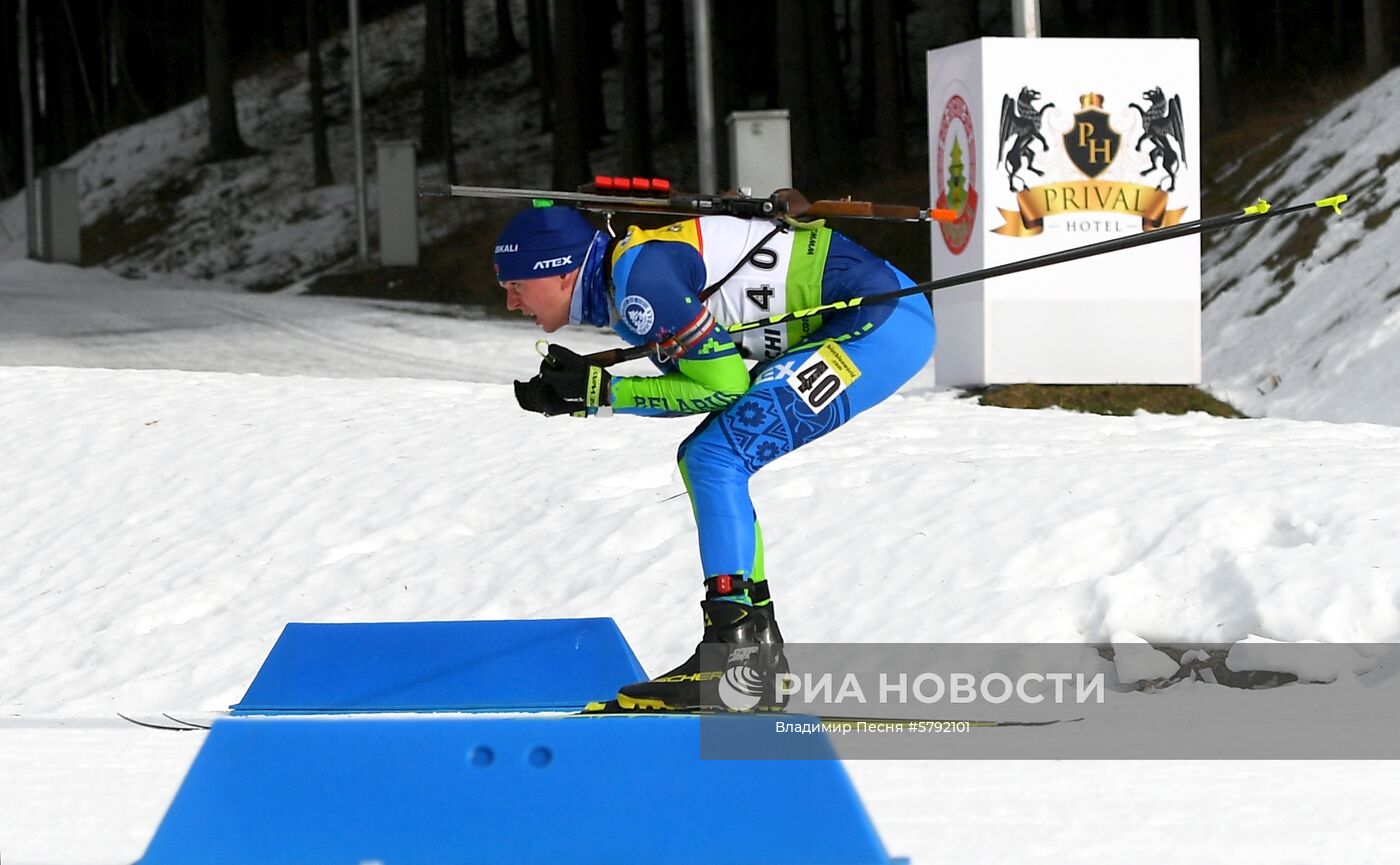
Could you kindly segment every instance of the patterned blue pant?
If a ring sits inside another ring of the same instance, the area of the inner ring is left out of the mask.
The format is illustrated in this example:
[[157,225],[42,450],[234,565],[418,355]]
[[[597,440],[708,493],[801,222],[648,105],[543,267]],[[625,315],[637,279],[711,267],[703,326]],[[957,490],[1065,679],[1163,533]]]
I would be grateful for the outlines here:
[[[815,412],[801,397],[789,376],[819,350],[821,342],[850,329],[849,311],[827,319],[810,341],[766,364],[743,397],[723,411],[710,415],[680,446],[678,459],[696,517],[704,575],[741,574],[756,582],[764,580],[762,538],[748,488],[750,476],[773,460],[838,428],[854,416],[886,399],[928,363],[936,339],[933,318],[926,296],[916,295],[901,299],[890,316],[871,331],[838,344],[860,372],[858,377],[841,393]],[[898,273],[901,287],[913,284],[908,277]]]

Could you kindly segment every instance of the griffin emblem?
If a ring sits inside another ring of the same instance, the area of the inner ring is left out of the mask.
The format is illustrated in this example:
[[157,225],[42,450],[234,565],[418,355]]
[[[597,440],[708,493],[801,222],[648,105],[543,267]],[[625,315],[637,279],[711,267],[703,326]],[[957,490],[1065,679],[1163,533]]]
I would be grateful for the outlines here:
[[[1135,103],[1129,104],[1140,113],[1144,132],[1136,143],[1136,150],[1141,151],[1144,144],[1149,142],[1153,145],[1149,155],[1152,162],[1150,167],[1139,173],[1144,176],[1158,170],[1166,171],[1167,177],[1158,182],[1157,188],[1162,189],[1164,183],[1166,191],[1174,191],[1178,164],[1186,166],[1183,114],[1179,94],[1167,101],[1161,88],[1155,87],[1141,94],[1151,104],[1147,110]],[[1175,139],[1176,149],[1172,145],[1171,139]]]
[[[1010,191],[1017,192],[1016,181],[1020,180],[1023,190],[1030,186],[1019,175],[1023,161],[1025,168],[1038,176],[1043,176],[1044,172],[1034,167],[1031,142],[1037,140],[1041,143],[1043,152],[1049,149],[1048,143],[1040,131],[1043,112],[1054,105],[1053,101],[1035,109],[1032,102],[1041,98],[1041,93],[1027,86],[1021,89],[1018,97],[1014,102],[1008,93],[1003,96],[999,131],[998,164],[1006,166]],[[1008,151],[1005,145],[1008,141],[1013,141]]]

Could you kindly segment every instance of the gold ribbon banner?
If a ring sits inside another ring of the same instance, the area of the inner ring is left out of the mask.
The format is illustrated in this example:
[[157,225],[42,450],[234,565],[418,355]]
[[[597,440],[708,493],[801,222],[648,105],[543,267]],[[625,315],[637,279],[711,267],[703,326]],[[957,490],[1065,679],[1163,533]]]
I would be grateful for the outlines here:
[[1043,221],[1046,216],[1071,215],[1083,212],[1118,213],[1140,217],[1142,224],[1142,231],[1178,224],[1186,208],[1167,210],[1168,193],[1164,190],[1132,183],[1085,180],[1061,182],[1032,187],[1015,194],[1019,211],[997,208],[1006,223],[992,231],[1005,236],[1020,237],[1039,235],[1043,230]]

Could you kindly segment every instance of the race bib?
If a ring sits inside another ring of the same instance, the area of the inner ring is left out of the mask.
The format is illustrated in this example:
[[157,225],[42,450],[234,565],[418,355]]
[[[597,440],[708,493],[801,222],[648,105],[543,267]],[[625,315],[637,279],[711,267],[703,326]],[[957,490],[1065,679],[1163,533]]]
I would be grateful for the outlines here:
[[834,342],[827,341],[803,363],[789,374],[788,382],[807,406],[815,413],[819,413],[860,376],[860,371],[845,352]]

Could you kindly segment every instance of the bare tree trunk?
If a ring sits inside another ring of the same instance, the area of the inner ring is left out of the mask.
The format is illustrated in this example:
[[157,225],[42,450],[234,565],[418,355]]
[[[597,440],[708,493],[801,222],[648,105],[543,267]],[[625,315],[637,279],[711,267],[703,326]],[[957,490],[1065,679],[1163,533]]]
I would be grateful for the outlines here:
[[1366,72],[1372,80],[1378,79],[1388,71],[1391,65],[1387,40],[1388,33],[1385,26],[1385,3],[1381,0],[1362,0],[1363,14]]
[[308,84],[311,121],[312,160],[313,164],[313,184],[318,187],[333,184],[333,178],[329,158],[327,138],[327,124],[324,107],[323,71],[319,49],[322,29],[320,4],[323,0],[305,0]]
[[814,135],[820,173],[825,178],[834,179],[839,175],[848,174],[856,163],[855,133],[848,106],[849,102],[841,67],[828,59],[836,56],[837,42],[834,8],[828,3],[803,4],[806,20],[806,38],[810,46],[807,71],[810,89],[821,97],[811,99]]
[[859,53],[859,94],[857,106],[858,122],[862,128],[870,128],[875,121],[876,110],[875,106],[876,94],[879,84],[876,79],[874,7],[872,0],[860,0]]
[[674,0],[660,0],[660,18],[663,42],[662,97],[662,117],[664,134],[669,138],[680,138],[688,135],[692,128],[689,96],[687,46],[685,19],[685,4]]
[[447,75],[447,59],[444,54],[443,32],[446,25],[444,0],[425,0],[423,55],[424,59],[421,78],[422,104],[419,150],[426,159],[441,155],[442,130],[445,120],[441,110],[440,88]]
[[764,108],[777,107],[779,103],[778,86],[778,74],[776,57],[777,13],[772,3],[748,7],[743,24],[752,29],[744,43],[751,48],[751,55],[743,60],[741,80],[747,84],[747,93],[751,96],[758,94],[760,98],[759,105]]
[[646,7],[645,0],[622,0],[623,18],[622,74],[624,113],[622,151],[623,170],[635,176],[650,176],[653,172],[651,141],[651,119],[647,70],[647,54]]
[[111,79],[109,72],[113,67],[110,51],[111,45],[109,37],[112,28],[109,13],[109,4],[103,0],[97,0],[97,47],[98,65],[95,76],[97,81],[103,132],[113,129],[112,116],[113,104],[112,100]]
[[[440,147],[445,166],[445,178],[447,183],[455,185],[458,181],[455,159],[455,144],[454,140],[451,81],[451,76],[444,76],[439,89],[440,109],[443,119],[441,126],[441,143]],[[445,44],[443,53],[450,53]]]
[[582,14],[583,38],[580,42],[579,49],[583,59],[582,97],[586,100],[582,116],[585,142],[589,148],[600,146],[608,130],[606,122],[602,83],[602,73],[604,65],[617,59],[611,40],[611,25],[616,16],[616,8],[612,0],[604,2],[593,0]]
[[1213,13],[1210,0],[1194,0],[1200,57],[1199,62],[1200,76],[1201,114],[1202,127],[1207,131],[1218,131],[1223,123],[1217,55],[1218,50]]
[[45,164],[55,164],[77,150],[81,140],[78,126],[79,112],[76,95],[80,88],[77,78],[76,59],[61,3],[38,3],[36,22],[42,37],[34,43],[38,47],[43,80],[44,106],[43,114],[46,143]]
[[581,6],[572,2],[559,2],[555,8],[555,44],[556,48],[553,168],[553,185],[560,189],[572,189],[587,181],[590,174],[588,152],[586,144],[584,115],[588,101],[584,91],[586,70],[584,56],[586,27]]
[[1150,27],[1151,35],[1156,38],[1164,38],[1168,36],[1171,29],[1172,18],[1168,0],[1151,0],[1150,7],[1150,14],[1151,18]]
[[468,74],[468,57],[466,47],[466,30],[464,9],[462,0],[451,0],[446,4],[448,57],[452,76],[463,77]]
[[911,103],[913,90],[910,78],[912,66],[910,60],[908,16],[910,12],[910,6],[901,5],[896,19],[897,23],[897,39],[899,47],[898,58],[899,80],[901,85],[900,94],[900,105],[907,105]]
[[779,3],[777,20],[779,77],[782,103],[790,110],[794,181],[797,185],[821,189],[823,184],[849,173],[855,164],[854,137],[844,80],[839,66],[829,60],[837,54],[834,10],[828,2],[812,3]]
[[[747,108],[747,84],[757,70],[753,55],[762,39],[755,31],[759,24],[751,11],[754,5],[748,0],[713,0],[711,7],[711,60],[716,176],[721,188],[730,187],[733,178],[732,155],[729,151],[729,130],[727,119],[731,112]],[[743,51],[734,50],[736,46],[745,46]]]
[[872,28],[873,65],[875,74],[875,119],[878,159],[882,170],[898,170],[904,165],[904,132],[902,122],[902,113],[899,109],[899,81],[898,46],[893,5],[895,0],[862,0],[873,7]]
[[513,31],[510,4],[510,0],[495,0],[496,38],[496,53],[499,58],[512,58],[522,52],[522,48]]
[[11,0],[0,0],[0,69],[6,70],[0,77],[0,137],[0,197],[7,197],[23,185],[21,93],[19,83],[18,9]]
[[1222,89],[1230,85],[1237,75],[1238,28],[1235,21],[1238,11],[1237,7],[1226,7],[1218,17],[1214,15],[1214,3],[1211,8],[1218,48],[1217,55],[1218,87]]
[[420,148],[425,157],[441,157],[444,161],[448,183],[455,183],[456,177],[452,131],[451,75],[448,67],[450,50],[448,45],[449,31],[447,24],[448,6],[457,0],[426,0],[424,42],[424,64],[422,81],[423,105]]
[[110,68],[104,77],[112,76],[116,79],[112,83],[114,104],[113,125],[120,126],[133,122],[139,118],[149,117],[151,113],[136,86],[128,62],[128,55],[132,52],[136,33],[131,17],[128,0],[114,0],[112,5],[110,41]]
[[1330,7],[1330,48],[1335,56],[1342,56],[1347,50],[1346,26],[1347,8],[1347,0],[1331,0]]
[[68,41],[76,75],[87,110],[89,124],[73,123],[79,137],[77,147],[106,131],[105,116],[99,106],[98,89],[101,83],[99,54],[101,46],[96,27],[100,22],[100,4],[93,0],[60,0],[63,11],[64,37]]
[[531,75],[540,92],[541,131],[549,131],[553,127],[552,102],[554,91],[554,66],[548,0],[527,0],[528,28]]
[[793,177],[794,186],[807,186],[817,176],[811,101],[812,84],[807,75],[810,48],[805,35],[805,4],[791,3],[779,3],[777,10],[777,50],[780,103],[789,110]]
[[978,5],[976,0],[946,0],[941,6],[943,13],[943,28],[934,41],[935,47],[954,44],[976,38],[980,33],[978,18]]
[[248,154],[250,150],[241,137],[238,126],[230,41],[227,0],[202,0],[203,38],[205,54],[205,76],[209,123],[209,142],[207,158],[212,161],[237,158]]

